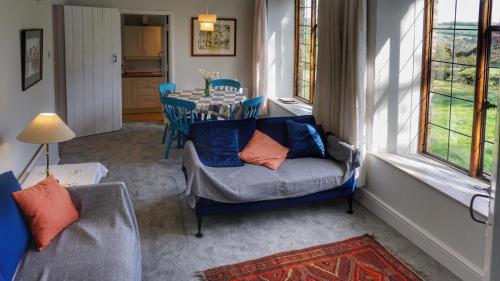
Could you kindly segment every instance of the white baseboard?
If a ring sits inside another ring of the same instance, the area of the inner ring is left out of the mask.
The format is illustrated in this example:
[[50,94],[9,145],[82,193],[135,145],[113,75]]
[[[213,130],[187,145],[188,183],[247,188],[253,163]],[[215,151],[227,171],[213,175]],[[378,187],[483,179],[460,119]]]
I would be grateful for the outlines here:
[[463,280],[472,281],[482,281],[484,273],[482,269],[478,267],[430,233],[394,209],[370,191],[364,188],[357,189],[356,199],[360,204],[380,218],[389,225],[395,229],[421,249]]

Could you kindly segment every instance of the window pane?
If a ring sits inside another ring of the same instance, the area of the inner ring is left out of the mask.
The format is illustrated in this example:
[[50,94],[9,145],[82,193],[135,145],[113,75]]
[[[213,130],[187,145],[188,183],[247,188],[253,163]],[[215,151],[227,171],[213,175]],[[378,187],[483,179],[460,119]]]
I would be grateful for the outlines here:
[[470,161],[471,145],[471,138],[456,133],[450,132],[450,136],[449,153],[448,161],[456,165],[465,169],[469,168]]
[[476,74],[476,67],[471,67],[455,65],[453,73],[453,97],[455,97],[469,100],[470,101],[474,101],[475,86]]
[[450,103],[450,97],[445,96],[431,93],[430,100],[430,107],[429,122],[433,124],[438,125],[445,128],[449,128]]
[[296,91],[295,95],[308,101],[311,94],[311,83],[315,83],[311,79],[314,79],[311,69],[316,68],[316,61],[312,61],[311,53],[313,50],[314,45],[313,38],[313,24],[314,26],[313,18],[317,10],[312,8],[315,6],[316,0],[300,0],[298,10],[296,21],[298,33],[297,36],[299,42],[297,43],[297,60],[296,79],[301,81],[296,83]]
[[436,29],[433,31],[432,48],[432,59],[439,61],[452,62],[453,42],[453,38],[454,30],[446,30]]
[[492,25],[500,25],[500,1],[498,0],[493,0],[492,15]]
[[483,172],[484,172],[491,175],[493,173],[494,155],[494,144],[487,142],[484,144],[483,163]]
[[451,106],[450,129],[457,132],[470,136],[472,135],[473,113],[474,103],[472,102],[456,99],[452,99]]
[[309,83],[305,82],[304,84],[303,93],[303,98],[307,100],[309,99],[309,95],[310,87]]
[[299,35],[298,33],[299,44],[304,44],[304,33],[305,27],[303,26],[299,26]]
[[448,149],[448,139],[449,135],[448,130],[429,124],[428,127],[427,153],[428,152],[445,160],[447,159]]
[[478,26],[479,12],[480,0],[457,0],[456,15],[456,29],[473,29],[477,30]]
[[432,92],[438,93],[446,95],[451,95],[451,64],[447,63],[442,63],[432,62],[431,67],[431,83],[430,88]]
[[434,15],[433,17],[434,27],[443,28],[454,28],[455,12],[455,0],[434,0]]
[[500,68],[500,32],[493,32],[492,35],[492,39],[490,57],[490,66],[493,67]]
[[496,126],[497,110],[495,109],[488,109],[486,115],[485,134],[485,140],[493,143],[495,142],[496,132]]
[[476,50],[477,52],[477,31],[469,31],[457,30],[455,35],[454,50],[454,62],[458,63],[471,65],[475,66],[477,61]]
[[[498,105],[498,99],[500,95],[500,69],[494,68],[489,69],[488,94],[487,99],[492,103]],[[486,114],[485,137],[486,141],[495,142],[496,130],[496,121],[497,109],[489,109]]]

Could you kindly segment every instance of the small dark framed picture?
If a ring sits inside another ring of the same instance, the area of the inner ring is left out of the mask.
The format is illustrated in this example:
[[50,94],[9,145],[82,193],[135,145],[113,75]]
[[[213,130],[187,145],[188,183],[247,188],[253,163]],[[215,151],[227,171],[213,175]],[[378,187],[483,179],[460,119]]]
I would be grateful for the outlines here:
[[24,91],[28,89],[34,85],[42,79],[43,65],[43,29],[27,29],[25,30],[21,30],[21,47],[22,81],[22,90]]

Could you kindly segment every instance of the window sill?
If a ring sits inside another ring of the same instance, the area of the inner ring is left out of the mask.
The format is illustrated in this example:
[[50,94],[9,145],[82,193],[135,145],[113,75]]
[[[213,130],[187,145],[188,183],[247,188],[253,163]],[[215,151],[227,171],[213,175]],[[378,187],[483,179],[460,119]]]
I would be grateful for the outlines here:
[[311,115],[312,113],[312,105],[306,103],[297,99],[295,99],[296,103],[290,104],[286,104],[279,101],[279,97],[273,97],[275,98],[270,98],[269,101],[284,109],[290,113],[291,114],[296,116],[305,115]]
[[[420,155],[402,155],[386,153],[382,154],[376,153],[370,153],[372,155],[396,168],[453,199],[468,207],[471,199],[474,194],[487,194],[482,189],[489,188],[488,184],[477,179],[472,178],[453,169],[431,159]],[[489,208],[487,199],[483,198],[478,198],[475,203],[474,210],[485,218],[488,216]]]

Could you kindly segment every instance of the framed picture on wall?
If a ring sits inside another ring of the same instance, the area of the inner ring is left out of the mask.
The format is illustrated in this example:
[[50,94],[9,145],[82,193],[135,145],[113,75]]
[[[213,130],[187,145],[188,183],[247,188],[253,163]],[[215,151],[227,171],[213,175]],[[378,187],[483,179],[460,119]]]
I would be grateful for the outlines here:
[[192,18],[191,47],[191,56],[236,56],[236,19],[223,18],[219,18],[215,24],[215,28],[214,32],[200,31],[198,20],[197,18]]
[[22,90],[24,91],[28,89],[34,85],[42,79],[43,65],[43,29],[27,29],[25,30],[21,30],[21,57],[22,79]]

